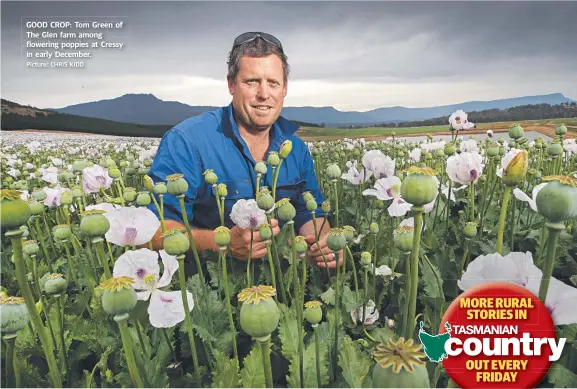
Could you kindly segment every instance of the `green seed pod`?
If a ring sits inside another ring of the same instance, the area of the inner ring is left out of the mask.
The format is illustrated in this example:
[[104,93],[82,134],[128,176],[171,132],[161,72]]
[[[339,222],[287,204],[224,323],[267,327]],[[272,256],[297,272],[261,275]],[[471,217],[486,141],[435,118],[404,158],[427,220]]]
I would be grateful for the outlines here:
[[37,255],[40,249],[38,243],[34,240],[28,240],[23,243],[23,251],[28,255]]
[[210,185],[216,184],[218,181],[218,177],[214,172],[212,169],[208,169],[203,173],[205,181],[205,182]]
[[283,198],[277,202],[276,206],[278,219],[281,221],[286,222],[293,220],[296,215],[296,210],[294,206],[290,202],[290,198]]
[[259,192],[257,196],[257,203],[258,207],[262,210],[267,211],[274,207],[275,203],[273,198],[268,189],[263,188]]
[[222,183],[221,183],[217,185],[217,192],[218,196],[222,197],[226,197],[228,194],[227,188],[226,184]]
[[547,149],[547,151],[548,155],[553,156],[557,156],[562,154],[563,152],[563,148],[561,144],[557,143],[551,143]]
[[435,151],[435,157],[437,158],[441,158],[445,156],[444,150],[438,149],[436,150]]
[[281,146],[280,149],[280,153],[279,153],[281,158],[286,159],[292,150],[292,141],[288,140],[285,140]]
[[565,135],[567,133],[567,129],[564,125],[560,125],[556,127],[555,131],[556,135],[561,136]]
[[280,318],[280,311],[276,303],[272,297],[276,294],[275,289],[270,286],[260,285],[242,290],[238,295],[238,299],[242,304],[240,311],[240,324],[244,332],[253,338],[258,339],[268,338],[273,331],[277,328]]
[[311,191],[307,191],[302,194],[303,199],[305,202],[305,203],[311,200],[314,200],[314,196],[309,192]]
[[76,160],[72,165],[72,167],[73,171],[77,173],[81,173],[84,168],[87,167],[86,161],[82,160]]
[[308,245],[304,237],[305,236],[296,236],[295,239],[295,246],[297,255],[303,254],[306,253],[307,249],[308,249]]
[[413,226],[400,226],[393,231],[393,240],[395,247],[403,253],[410,252],[412,249],[413,244],[414,228]]
[[523,137],[524,133],[524,131],[522,127],[518,124],[515,124],[510,127],[508,132],[509,136],[513,139],[518,139]]
[[111,167],[116,166],[116,162],[113,159],[109,158],[107,159],[106,160],[106,166]]
[[67,224],[60,224],[55,226],[52,230],[52,234],[53,234],[55,239],[60,240],[68,239],[69,238],[71,233],[70,228]]
[[341,178],[342,172],[341,174],[341,170],[339,167],[336,163],[332,163],[327,166],[326,170],[326,174],[329,179],[333,180],[337,180]]
[[375,204],[375,208],[378,209],[384,209],[385,207],[384,201],[379,199],[376,199]]
[[47,294],[54,295],[61,294],[66,291],[68,284],[66,280],[64,279],[62,274],[53,273],[47,276],[44,285],[44,289]]
[[369,224],[369,232],[372,234],[378,234],[379,230],[379,225],[377,223],[373,222]]
[[577,217],[577,178],[565,176],[545,176],[542,181],[551,181],[541,189],[537,195],[536,202],[538,212],[546,218],[550,222],[555,223],[559,223],[572,218]]
[[267,171],[267,167],[264,161],[258,161],[255,166],[255,170],[257,174],[266,175]]
[[190,248],[190,241],[180,228],[174,228],[166,231],[163,235],[163,246],[167,254],[175,256],[185,254]]
[[27,202],[21,198],[21,193],[18,191],[4,189],[0,191],[0,222],[2,229],[6,229],[10,230],[19,228],[21,226],[26,224],[32,213]]
[[220,247],[225,247],[229,244],[231,239],[230,236],[230,231],[227,227],[221,226],[220,226],[215,229],[214,240],[215,244],[219,246]]
[[73,201],[73,196],[71,192],[72,191],[64,191],[61,195],[60,199],[60,203],[63,205],[68,205],[72,203]]
[[10,297],[4,298],[3,296],[0,300],[0,313],[1,311],[0,320],[0,332],[4,335],[13,334],[21,330],[26,327],[29,321],[29,314],[24,299],[20,297]]
[[444,148],[444,154],[448,156],[451,156],[455,154],[456,149],[454,144],[452,143],[448,144],[446,144]]
[[136,292],[132,286],[131,286],[134,281],[131,277],[122,276],[122,277],[111,278],[103,282],[100,286],[100,288],[105,290],[102,296],[102,304],[103,308],[108,314],[115,315],[121,315],[130,312],[135,306],[137,302],[137,297]]
[[72,194],[73,198],[79,198],[83,196],[82,190],[80,188],[76,187],[73,189],[72,190]]
[[327,241],[327,245],[332,251],[337,252],[341,251],[345,247],[347,243],[344,230],[341,228],[331,228],[328,234]]
[[112,167],[108,169],[108,173],[111,178],[116,179],[120,177],[121,175],[121,174],[120,170],[116,167]]
[[362,266],[369,266],[372,262],[372,256],[370,252],[365,251],[361,253],[361,259],[360,261]]
[[324,214],[328,214],[330,212],[331,208],[330,204],[328,200],[325,200],[321,205],[321,209]]
[[360,156],[360,152],[359,148],[355,147],[353,150],[353,156],[356,157]]
[[163,195],[167,193],[167,187],[165,183],[164,182],[160,182],[156,184],[153,189],[156,194],[163,194]]
[[278,152],[274,151],[270,151],[267,160],[267,164],[271,166],[278,166],[280,163],[280,158]]
[[474,238],[477,234],[477,223],[473,222],[468,222],[465,224],[464,231],[464,235],[469,238]]
[[264,241],[270,240],[271,239],[273,234],[271,226],[267,223],[263,223],[265,224],[261,224],[258,228],[260,238]]
[[343,228],[346,240],[350,243],[354,238],[355,229],[351,226],[345,225]]
[[374,388],[430,388],[429,377],[425,361],[420,359],[426,356],[422,351],[422,345],[414,345],[412,339],[406,340],[402,337],[396,342],[391,338],[388,339],[386,345],[382,343],[376,346],[373,352],[373,358],[376,363],[373,370],[372,379]]
[[318,205],[315,199],[311,199],[307,201],[306,202],[306,209],[310,212],[316,211],[318,207]]
[[505,155],[506,152],[504,147],[502,146],[500,146],[499,149],[499,155],[501,156]]
[[92,209],[84,212],[80,223],[80,228],[82,233],[92,238],[102,236],[106,234],[110,228],[110,223],[108,219],[103,215],[106,212],[101,210],[96,209]]
[[416,207],[421,207],[432,202],[435,198],[438,191],[437,183],[434,177],[436,173],[436,171],[432,169],[423,167],[415,167],[413,166],[406,170],[407,174],[401,184],[401,195],[404,200]]
[[322,319],[323,314],[320,301],[310,301],[305,304],[305,309],[304,314],[305,318],[310,324],[314,325],[320,323]]
[[487,150],[487,155],[490,157],[494,157],[498,155],[499,155],[499,148],[497,144],[492,144]]
[[122,168],[126,168],[128,166],[128,162],[126,161],[121,161],[120,163],[120,167]]
[[137,196],[136,200],[136,204],[139,206],[146,206],[150,204],[151,202],[151,198],[149,192],[140,192]]
[[187,181],[183,178],[183,174],[177,173],[179,174],[174,174],[167,176],[167,189],[168,193],[175,196],[184,195],[188,189],[188,185]]
[[126,187],[123,193],[123,199],[128,202],[131,202],[135,201],[137,194],[135,188],[131,187]]

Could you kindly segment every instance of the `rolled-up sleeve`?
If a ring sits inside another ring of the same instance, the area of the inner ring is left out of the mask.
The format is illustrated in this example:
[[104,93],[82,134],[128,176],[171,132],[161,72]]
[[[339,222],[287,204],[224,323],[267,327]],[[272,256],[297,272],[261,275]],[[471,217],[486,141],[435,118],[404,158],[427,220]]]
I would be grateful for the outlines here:
[[[202,168],[200,156],[196,147],[184,133],[184,130],[177,128],[173,128],[164,135],[161,141],[149,172],[148,174],[155,184],[159,182],[163,182],[167,183],[167,176],[178,173],[183,174],[183,178],[188,182],[188,188],[184,198],[184,204],[189,223],[193,220],[193,205],[198,196],[198,192],[202,178]],[[165,220],[173,220],[184,223],[178,198],[176,196],[166,193],[163,197],[163,201],[164,205],[163,214]],[[147,206],[152,211],[159,217],[159,213],[154,202]],[[160,207],[160,200],[158,194],[154,194]]]
[[[301,160],[303,161],[301,167],[301,179],[305,181],[305,185],[303,192],[309,191],[313,196],[318,206],[315,212],[315,217],[324,217],[325,215],[321,208],[321,204],[326,200],[320,189],[316,176],[314,162],[311,154],[305,143],[301,141],[302,142],[298,142]],[[300,195],[298,201],[295,207],[296,213],[294,220],[296,231],[299,231],[302,226],[312,219],[311,212],[307,210],[305,201]]]

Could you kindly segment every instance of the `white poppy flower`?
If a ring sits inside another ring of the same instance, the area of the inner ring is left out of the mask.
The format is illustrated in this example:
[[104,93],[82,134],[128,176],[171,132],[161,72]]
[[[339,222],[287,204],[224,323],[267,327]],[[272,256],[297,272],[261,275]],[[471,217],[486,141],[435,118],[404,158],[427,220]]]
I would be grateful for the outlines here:
[[58,183],[58,174],[56,173],[50,173],[46,172],[48,173],[43,174],[41,178],[44,181],[54,185]]
[[374,189],[366,189],[363,191],[363,195],[375,196],[379,199],[384,201],[393,199],[393,201],[389,207],[388,212],[390,216],[404,216],[411,209],[411,205],[402,199],[400,194],[401,180],[395,176],[383,178],[377,180],[374,186]]
[[[464,291],[487,282],[509,282],[525,288],[538,297],[543,272],[534,264],[531,252],[512,252],[504,257],[497,253],[478,257],[469,264],[466,271],[458,282],[459,288]],[[577,300],[577,289],[567,285],[551,276],[551,278],[545,304],[551,315],[556,325],[561,325],[577,323],[577,310],[574,309],[574,305]]]
[[[164,271],[161,278],[158,260],[158,253],[145,248],[137,250],[127,251],[116,260],[113,272],[113,277],[128,276],[135,280],[132,286],[137,290],[137,299],[145,301],[150,298],[150,303],[148,309],[150,324],[157,328],[171,328],[185,319],[185,312],[181,291],[173,291],[167,292],[159,289],[169,285],[174,274],[178,269],[179,265],[176,256],[168,255],[164,250],[160,250]],[[194,303],[192,294],[187,290],[188,309],[192,311]]]
[[46,194],[47,196],[45,200],[44,201],[44,205],[49,206],[60,206],[60,199],[63,192],[68,191],[70,192],[70,189],[61,187],[59,183],[54,188],[44,187],[43,190]]
[[120,205],[109,203],[100,203],[98,204],[92,205],[88,205],[85,210],[89,210],[93,209],[102,210],[106,213],[122,208]]
[[[553,277],[551,277],[547,293],[545,305],[551,315],[555,325],[565,325],[577,323],[577,310],[575,310],[575,302],[577,302],[577,288],[569,286]],[[539,292],[541,279],[532,279],[527,287],[532,293],[538,296]]]
[[419,148],[413,148],[408,154],[409,158],[409,162],[413,163],[417,163],[420,161],[421,157],[421,149]]
[[392,275],[392,271],[389,266],[385,265],[382,265],[375,269],[375,274],[384,277]]
[[532,198],[531,198],[526,194],[518,188],[513,189],[513,193],[517,199],[521,201],[528,202],[531,208],[534,212],[538,212],[536,204],[536,199],[537,195],[542,188],[548,184],[546,183],[541,183],[533,188],[532,193]]
[[462,186],[458,188],[457,188],[453,186],[451,188],[450,199],[449,196],[449,188],[443,184],[441,186],[441,191],[445,197],[454,202],[456,201],[456,197],[455,192],[456,192],[468,187],[469,186]]
[[373,173],[376,179],[393,176],[395,171],[395,161],[388,156],[384,154],[379,150],[370,150],[363,155],[362,162],[365,168]]
[[241,228],[254,230],[262,224],[267,222],[266,214],[258,206],[256,200],[252,199],[247,200],[245,199],[239,199],[233,206],[230,215],[231,221]]
[[479,151],[477,141],[474,139],[469,139],[460,143],[460,149],[461,153],[474,152],[478,153]]
[[461,110],[458,110],[452,114],[449,119],[449,122],[452,128],[456,130],[466,130],[471,128],[474,127],[474,124],[469,122],[467,118],[468,116],[465,112]]
[[350,169],[341,175],[341,178],[346,180],[350,183],[354,185],[360,185],[360,184],[368,181],[372,175],[372,171],[365,169],[357,170],[357,161],[352,162],[348,161],[346,166]]
[[110,221],[110,228],[104,236],[108,241],[119,246],[138,246],[149,242],[157,231],[160,225],[160,221],[150,209],[143,207],[132,207],[123,207],[109,211],[103,215]]
[[460,289],[464,291],[481,284],[488,282],[507,282],[526,287],[531,279],[541,279],[541,271],[534,265],[530,252],[525,253],[519,252],[512,252],[504,257],[497,253],[479,256],[469,263],[465,272],[457,283]]
[[[372,324],[379,319],[379,313],[375,306],[374,300],[369,300],[365,307],[364,324],[368,326]],[[356,325],[358,321],[362,321],[363,313],[363,305],[350,312],[352,320]]]
[[446,162],[446,170],[449,177],[453,181],[464,185],[468,185],[477,181],[482,174],[484,166],[482,156],[475,151],[470,152],[465,152],[449,157]]

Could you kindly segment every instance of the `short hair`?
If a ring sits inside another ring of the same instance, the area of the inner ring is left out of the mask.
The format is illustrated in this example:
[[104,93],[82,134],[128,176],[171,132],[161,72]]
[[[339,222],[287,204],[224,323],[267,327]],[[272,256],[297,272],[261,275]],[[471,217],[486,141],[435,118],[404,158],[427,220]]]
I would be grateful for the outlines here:
[[233,81],[235,80],[240,68],[240,60],[242,56],[246,56],[256,58],[260,58],[275,54],[281,59],[283,67],[283,80],[286,85],[290,71],[290,67],[288,63],[288,58],[280,48],[259,37],[256,39],[246,42],[235,48],[230,53],[227,61],[228,71],[227,77]]

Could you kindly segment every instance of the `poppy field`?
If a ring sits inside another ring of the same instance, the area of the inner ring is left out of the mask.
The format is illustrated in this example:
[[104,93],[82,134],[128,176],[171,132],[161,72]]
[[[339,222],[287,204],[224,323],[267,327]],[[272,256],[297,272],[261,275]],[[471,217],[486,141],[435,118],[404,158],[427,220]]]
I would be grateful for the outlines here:
[[[320,206],[330,226],[326,256],[336,257],[340,265],[333,268],[307,260],[306,251],[322,238],[316,228],[315,243],[309,243],[292,228],[295,208],[288,198],[279,198],[274,187],[257,186],[255,198],[236,201],[230,213],[232,222],[266,245],[266,255],[241,261],[230,255],[231,230],[222,224],[213,231],[216,250],[197,251],[187,217],[184,229],[166,228],[163,211],[167,197],[177,198],[183,212],[188,179],[177,171],[164,182],[153,182],[148,175],[160,139],[6,133],[1,141],[1,283],[2,387],[453,387],[441,363],[428,362],[418,337],[420,322],[429,334],[438,334],[445,310],[458,295],[485,282],[502,281],[522,286],[539,298],[549,310],[559,337],[568,338],[562,355],[541,383],[542,387],[577,387],[577,202],[577,143],[560,123],[553,138],[526,139],[521,125],[510,125],[507,140],[491,133],[479,141],[468,137],[467,114],[459,110],[447,119],[452,139],[419,141],[393,136],[383,140],[346,139],[307,143],[325,201],[319,203],[310,192],[300,193],[313,220]],[[278,175],[293,146],[289,140],[254,166],[259,178],[269,170]],[[223,220],[228,187],[219,180],[219,172],[208,169],[202,174]],[[164,249],[154,250],[151,238],[161,229]],[[247,242],[250,258],[253,239]]]

